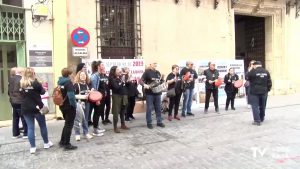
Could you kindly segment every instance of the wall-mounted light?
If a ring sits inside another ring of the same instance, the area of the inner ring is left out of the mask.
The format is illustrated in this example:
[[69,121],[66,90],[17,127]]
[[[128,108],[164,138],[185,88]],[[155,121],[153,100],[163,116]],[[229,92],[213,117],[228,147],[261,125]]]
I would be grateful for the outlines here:
[[201,3],[201,1],[200,0],[196,0],[196,7],[199,7]]
[[217,8],[219,4],[219,1],[221,0],[214,0],[214,9],[218,9]]
[[178,4],[180,0],[174,0],[176,5],[177,4]]

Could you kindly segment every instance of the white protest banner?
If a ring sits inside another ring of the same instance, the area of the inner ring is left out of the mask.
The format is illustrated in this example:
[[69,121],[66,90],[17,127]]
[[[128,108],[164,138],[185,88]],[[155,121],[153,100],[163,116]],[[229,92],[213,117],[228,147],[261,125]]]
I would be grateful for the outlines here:
[[[216,68],[219,72],[219,78],[225,79],[224,78],[225,76],[228,72],[229,68],[234,68],[236,73],[239,77],[239,79],[245,79],[244,68],[244,61],[242,60],[218,60],[214,62],[216,64]],[[205,80],[204,82],[205,76],[204,77],[203,74],[204,70],[208,69],[208,65],[209,61],[194,61],[194,68],[197,72],[198,74],[198,78],[194,91],[196,93],[196,97],[197,101],[199,99],[198,94],[201,97],[199,102],[204,102],[203,97],[205,97]],[[221,102],[226,99],[226,94],[224,90],[225,84],[223,83],[219,88],[218,97],[219,95],[219,100],[221,100]],[[244,87],[241,87],[237,95],[238,97],[242,97],[245,96],[245,91]],[[180,61],[179,63],[179,67],[182,68],[186,66],[186,61]]]
[[[143,59],[103,59],[100,61],[102,61],[106,69],[106,74],[109,74],[110,68],[113,66],[117,66],[121,68],[127,67],[130,69],[132,77],[138,80],[140,79],[145,70],[145,63]],[[91,63],[95,60],[87,59],[82,59],[82,61],[84,64],[85,62],[89,73],[91,73]]]

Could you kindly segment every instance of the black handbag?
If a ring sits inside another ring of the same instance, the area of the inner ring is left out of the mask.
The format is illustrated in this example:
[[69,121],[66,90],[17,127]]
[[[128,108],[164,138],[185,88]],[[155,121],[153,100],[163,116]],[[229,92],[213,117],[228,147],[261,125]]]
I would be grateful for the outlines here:
[[175,88],[171,88],[173,89],[168,90],[166,95],[168,96],[166,97],[172,97],[176,96]]

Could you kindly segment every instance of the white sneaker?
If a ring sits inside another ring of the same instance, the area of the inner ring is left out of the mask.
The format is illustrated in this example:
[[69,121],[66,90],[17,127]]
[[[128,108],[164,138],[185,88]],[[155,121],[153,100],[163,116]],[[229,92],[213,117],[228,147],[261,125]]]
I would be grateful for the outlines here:
[[17,135],[19,136],[12,136],[12,140],[13,139],[21,138],[21,135]]
[[[85,135],[86,139],[92,139],[94,137],[90,134],[87,134]],[[102,134],[103,134],[103,133],[102,132]]]
[[21,138],[26,139],[28,138],[28,136],[24,136]]
[[102,133],[106,131],[106,130],[99,127],[97,128],[98,132]]
[[80,141],[80,135],[75,135],[75,139],[76,141]]
[[30,147],[30,153],[33,154],[36,152],[36,147],[32,147],[31,149]]
[[53,146],[53,144],[50,140],[48,143],[44,144],[44,149],[47,149]]
[[99,130],[98,129],[94,129],[93,133],[91,134],[94,136],[103,136],[105,134],[103,132],[99,132]]
[[247,107],[249,110],[251,107],[251,105],[248,104]]

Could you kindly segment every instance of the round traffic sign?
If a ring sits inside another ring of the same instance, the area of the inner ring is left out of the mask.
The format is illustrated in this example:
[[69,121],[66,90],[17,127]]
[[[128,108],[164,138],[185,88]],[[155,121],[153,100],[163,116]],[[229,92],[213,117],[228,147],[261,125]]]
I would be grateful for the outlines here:
[[71,38],[72,42],[75,46],[82,47],[86,46],[89,42],[90,41],[90,37],[89,33],[86,29],[82,28],[78,27],[80,28],[77,28],[72,31]]

